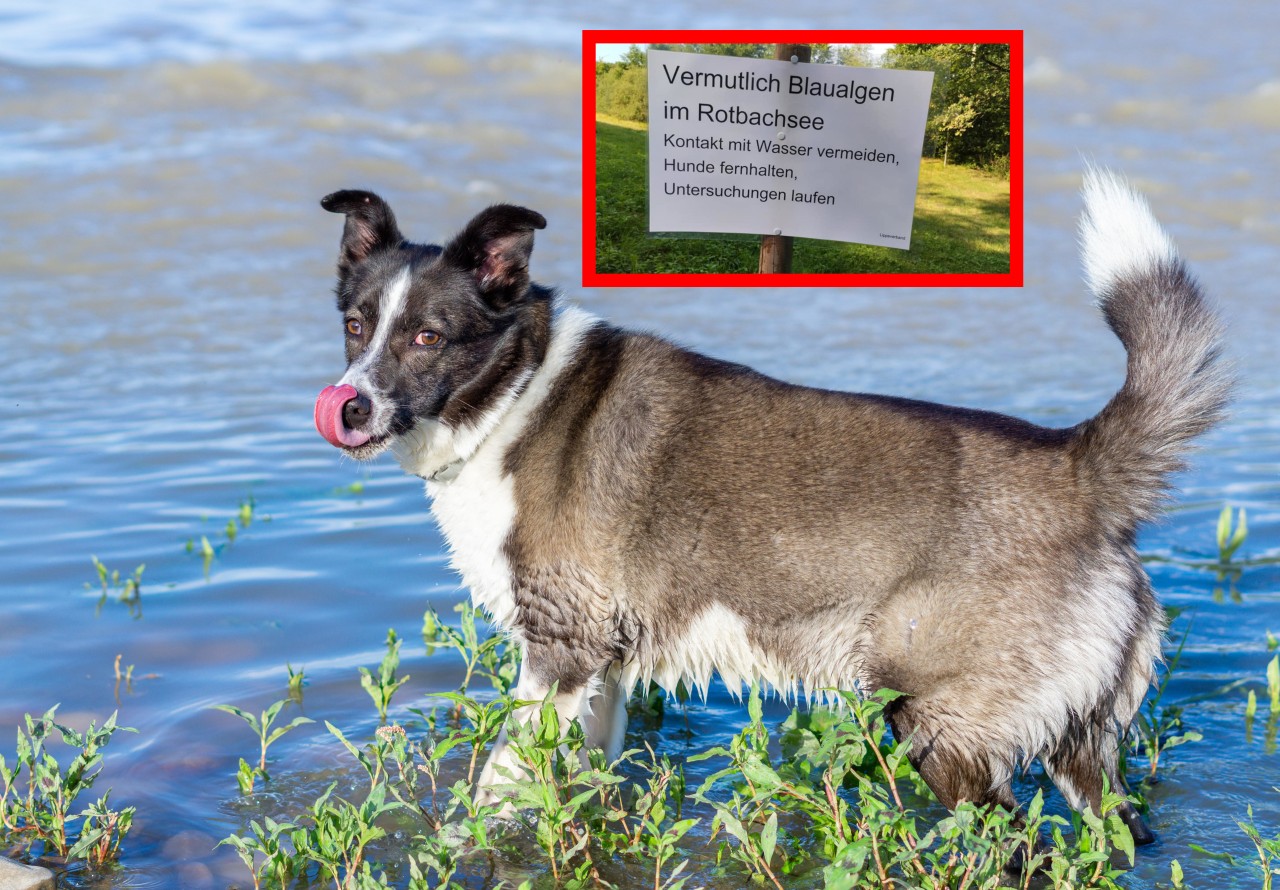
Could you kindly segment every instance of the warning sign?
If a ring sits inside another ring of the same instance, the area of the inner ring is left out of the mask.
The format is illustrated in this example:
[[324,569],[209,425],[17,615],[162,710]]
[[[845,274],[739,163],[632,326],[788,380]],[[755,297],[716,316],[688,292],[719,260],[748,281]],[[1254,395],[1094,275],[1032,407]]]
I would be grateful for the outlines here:
[[650,231],[777,234],[909,248],[921,153],[933,76],[932,72],[863,68],[651,50],[648,54]]

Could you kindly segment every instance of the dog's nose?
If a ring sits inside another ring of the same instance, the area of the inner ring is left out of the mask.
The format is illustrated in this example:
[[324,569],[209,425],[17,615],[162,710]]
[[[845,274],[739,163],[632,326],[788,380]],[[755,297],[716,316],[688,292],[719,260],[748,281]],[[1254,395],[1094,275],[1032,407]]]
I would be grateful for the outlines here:
[[372,407],[370,400],[363,395],[358,394],[343,405],[342,413],[344,425],[349,429],[356,430],[362,429],[369,421],[371,415]]
[[315,407],[315,427],[325,439],[335,446],[355,448],[367,443],[372,436],[358,427],[367,426],[371,415],[372,404],[366,397],[360,396],[355,387],[348,384],[326,386],[317,399]]

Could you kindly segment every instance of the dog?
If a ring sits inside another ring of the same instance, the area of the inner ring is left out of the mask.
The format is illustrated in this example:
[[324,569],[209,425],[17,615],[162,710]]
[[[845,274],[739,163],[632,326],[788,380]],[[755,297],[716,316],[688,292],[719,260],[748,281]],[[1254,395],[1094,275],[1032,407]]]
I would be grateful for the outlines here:
[[[361,461],[391,449],[406,472],[421,477],[456,567],[476,603],[523,649],[516,698],[539,701],[552,692],[561,720],[581,719],[589,742],[614,757],[622,750],[628,695],[638,680],[705,688],[716,671],[731,689],[757,679],[785,693],[892,689],[904,693],[886,711],[896,739],[912,739],[909,758],[941,802],[1017,807],[1010,783],[1017,767],[1038,758],[1072,808],[1100,810],[1104,787],[1123,791],[1118,745],[1153,678],[1166,623],[1134,546],[1137,527],[1156,516],[1189,442],[1223,416],[1232,378],[1220,356],[1221,324],[1144,200],[1113,173],[1088,172],[1081,235],[1086,280],[1129,357],[1124,385],[1096,416],[1068,429],[1050,429],[1000,414],[892,397],[820,390],[776,381],[746,367],[697,354],[653,336],[623,331],[570,306],[530,279],[529,261],[542,214],[505,203],[484,209],[444,246],[407,242],[388,203],[369,191],[343,190],[322,199],[323,209],[346,215],[337,265],[337,302],[345,329],[347,372],[316,400],[315,422],[324,439]],[[519,771],[503,733],[481,775],[479,800],[495,802],[495,786]],[[1139,844],[1155,838],[1131,804],[1119,810]]]

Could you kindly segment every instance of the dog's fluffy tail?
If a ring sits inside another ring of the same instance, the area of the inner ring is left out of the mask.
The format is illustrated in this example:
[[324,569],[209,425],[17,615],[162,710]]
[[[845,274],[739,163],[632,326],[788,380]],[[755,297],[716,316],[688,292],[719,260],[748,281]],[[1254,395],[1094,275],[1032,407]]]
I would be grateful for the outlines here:
[[1076,466],[1102,508],[1104,525],[1109,533],[1131,534],[1138,522],[1154,518],[1168,491],[1168,476],[1183,466],[1182,457],[1190,440],[1221,420],[1232,386],[1232,375],[1220,357],[1222,326],[1167,235],[1155,220],[1144,199],[1122,179],[1109,172],[1090,169],[1083,188],[1086,210],[1080,228],[1085,276],[1107,320],[1129,353],[1125,384],[1098,415],[1078,426],[1071,450]]

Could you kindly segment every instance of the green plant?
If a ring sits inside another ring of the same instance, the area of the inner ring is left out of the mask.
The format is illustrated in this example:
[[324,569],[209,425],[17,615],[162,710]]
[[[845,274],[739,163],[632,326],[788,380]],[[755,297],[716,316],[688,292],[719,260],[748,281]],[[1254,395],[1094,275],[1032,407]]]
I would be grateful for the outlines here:
[[366,667],[359,667],[362,686],[375,703],[382,723],[386,722],[388,708],[395,692],[411,678],[406,676],[396,680],[396,672],[399,665],[399,653],[402,643],[393,629],[389,629],[386,641],[387,651],[380,664],[376,678]]
[[509,646],[502,636],[495,634],[483,639],[479,636],[477,617],[483,618],[483,613],[465,600],[454,608],[460,615],[460,629],[456,630],[440,620],[433,608],[424,611],[422,635],[429,656],[440,646],[458,652],[465,665],[464,677],[457,691],[462,695],[466,695],[474,678],[478,675],[486,678],[498,693],[507,694],[514,685],[518,671],[518,653],[515,647]]
[[1252,804],[1247,808],[1248,822],[1241,822],[1237,823],[1253,843],[1257,852],[1262,883],[1262,890],[1272,890],[1275,876],[1280,876],[1280,836],[1269,839],[1262,837],[1255,825]]
[[[542,702],[518,702],[503,694],[485,702],[468,693],[442,693],[440,710],[409,709],[421,722],[380,725],[364,745],[327,725],[364,777],[343,800],[332,787],[311,804],[253,821],[223,842],[236,848],[258,886],[385,887],[372,851],[395,850],[400,865],[387,861],[396,884],[415,890],[493,884],[488,864],[496,857],[526,864],[510,884],[587,888],[651,886],[657,890],[680,890],[692,882],[690,864],[717,868],[719,884],[784,887],[799,883],[852,890],[906,886],[940,890],[993,890],[1001,886],[1114,889],[1120,871],[1111,862],[1116,851],[1132,855],[1132,838],[1114,811],[1122,797],[1105,793],[1102,814],[1083,813],[1070,820],[1046,814],[1038,793],[1022,813],[962,804],[934,824],[912,808],[906,789],[928,792],[907,758],[910,742],[891,739],[884,716],[898,694],[885,691],[863,700],[850,693],[830,693],[835,706],[792,710],[776,737],[765,723],[761,692],[754,688],[748,700],[748,725],[730,743],[689,759],[723,761],[692,794],[686,794],[684,767],[652,751],[627,750],[614,764],[588,748],[582,726],[555,713],[553,692]],[[515,766],[500,775],[500,804],[480,807],[474,802],[479,762],[505,722]],[[460,645],[475,677],[488,673],[464,631],[456,631],[450,650]],[[699,825],[711,835],[714,864],[687,840]],[[490,818],[501,809],[521,828],[496,831]],[[492,645],[496,665],[508,657],[502,641]],[[517,708],[538,718],[510,721]],[[446,638],[428,624],[428,642]],[[392,830],[400,840],[382,847]],[[393,663],[386,685],[396,686]]]
[[[1265,726],[1264,749],[1269,755],[1276,750],[1277,736],[1280,731],[1280,655],[1272,658],[1266,667],[1267,692],[1269,700],[1269,710]],[[1246,703],[1246,741],[1252,741],[1253,722],[1257,711],[1257,697],[1255,691],[1250,689]]]
[[199,553],[202,560],[202,566],[204,574],[207,580],[209,575],[212,562],[215,557],[216,553],[206,536],[202,536],[200,542]]
[[341,798],[332,799],[333,785],[311,805],[304,818],[309,824],[292,832],[290,836],[297,855],[315,866],[317,881],[332,881],[336,890],[355,890],[373,884],[372,868],[366,857],[366,850],[369,844],[385,836],[386,830],[375,823],[378,818],[399,805],[385,800],[386,786],[379,783],[373,787],[363,801],[356,804]]
[[[331,723],[327,728],[364,770],[370,785],[358,803],[334,797],[335,784],[290,821],[278,821],[269,817],[249,822],[247,832],[226,837],[219,845],[232,845],[252,875],[255,888],[266,883],[285,888],[297,880],[307,886],[328,881],[337,889],[387,886],[385,876],[375,875],[368,857],[368,846],[386,836],[387,828],[381,823],[395,813],[427,816],[431,834],[416,836],[408,859],[411,890],[449,885],[459,859],[457,834],[444,831],[446,818],[461,829],[466,838],[484,849],[491,847],[484,821],[494,810],[471,808],[468,783],[458,782],[442,812],[435,809],[434,789],[441,761],[452,745],[431,746],[412,743],[400,726],[380,726],[372,743],[359,748]],[[419,801],[421,776],[431,775],[433,792],[431,808]]]
[[1266,672],[1270,711],[1273,716],[1280,715],[1280,656],[1276,656],[1269,662]]
[[262,821],[250,821],[250,836],[231,835],[219,842],[218,846],[228,845],[233,847],[250,872],[257,890],[265,877],[272,878],[278,887],[287,887],[303,866],[289,841],[289,834],[299,827],[290,823],[280,823],[267,816]]
[[508,724],[509,742],[522,767],[519,774],[503,774],[508,783],[503,797],[516,809],[517,817],[530,831],[543,852],[555,884],[602,883],[596,858],[599,849],[590,842],[602,823],[602,809],[609,810],[622,777],[609,770],[600,760],[588,758],[582,726],[575,720],[562,729],[554,704],[554,687],[540,706],[538,719]]
[[112,810],[108,805],[109,792],[78,815],[83,821],[77,843],[67,852],[68,858],[84,858],[93,864],[101,866],[118,858],[120,843],[130,830],[136,807],[128,807],[120,811]]
[[[116,601],[129,607],[130,613],[135,619],[141,618],[141,579],[146,566],[142,564],[138,565],[131,576],[122,578],[118,569],[110,570],[95,556],[90,556],[96,572],[101,594],[96,607],[99,612],[112,594],[116,596]],[[86,583],[86,588],[92,589],[93,585]]]
[[1219,553],[1219,563],[1229,563],[1235,553],[1247,538],[1247,515],[1244,508],[1240,508],[1237,521],[1233,530],[1232,511],[1229,505],[1224,507],[1220,513],[1217,525],[1216,536]]
[[240,502],[238,507],[237,516],[239,523],[242,528],[246,528],[252,523],[255,513],[256,505],[256,501],[251,494],[246,499]]
[[120,701],[120,687],[122,682],[124,683],[126,692],[133,694],[132,681],[134,669],[134,665],[128,665],[122,673],[121,668],[122,654],[117,654],[114,660],[113,669],[115,682],[114,691],[114,696],[118,705]]
[[[25,730],[18,729],[16,759],[11,768],[0,754],[0,838],[27,849],[38,846],[59,856],[87,859],[98,865],[116,858],[120,842],[131,827],[134,808],[112,811],[107,804],[109,793],[80,813],[73,812],[77,798],[92,787],[102,768],[103,750],[117,731],[136,732],[130,728],[117,726],[115,712],[99,727],[93,722],[83,734],[56,722],[56,705],[39,718],[24,715]],[[46,747],[55,734],[77,752],[64,771]],[[71,823],[81,819],[78,836]],[[25,791],[21,788],[25,771]]]
[[[486,703],[457,693],[440,693],[439,697],[454,703],[449,715],[453,723],[447,735],[438,742],[431,743],[441,756],[450,748],[465,744],[470,750],[466,773],[466,783],[475,782],[479,756],[496,738],[510,716],[513,704],[509,696],[503,695]],[[432,734],[437,730],[438,724],[434,713],[428,714],[420,709],[409,710],[423,718]]]
[[[1200,741],[1204,737],[1199,732],[1185,729],[1183,721],[1183,708],[1178,705],[1164,705],[1163,700],[1170,681],[1180,662],[1190,631],[1190,622],[1178,638],[1178,645],[1169,658],[1153,693],[1149,695],[1135,717],[1132,726],[1134,747],[1141,749],[1148,760],[1148,771],[1143,781],[1153,780],[1157,772],[1162,754],[1171,749],[1190,742]],[[1177,617],[1178,611],[1171,613],[1171,620]]]
[[303,697],[303,688],[306,684],[305,673],[302,669],[295,672],[290,663],[286,665],[288,676],[288,695],[290,700],[297,704],[301,704]]
[[242,758],[239,764],[237,779],[241,793],[247,795],[253,794],[257,777],[269,781],[266,765],[268,748],[281,737],[298,726],[315,722],[309,718],[302,716],[294,718],[289,724],[272,729],[272,725],[282,708],[291,702],[287,699],[273,703],[257,717],[237,707],[226,704],[216,705],[212,708],[232,714],[243,720],[258,737],[260,746],[260,757],[256,768]]

